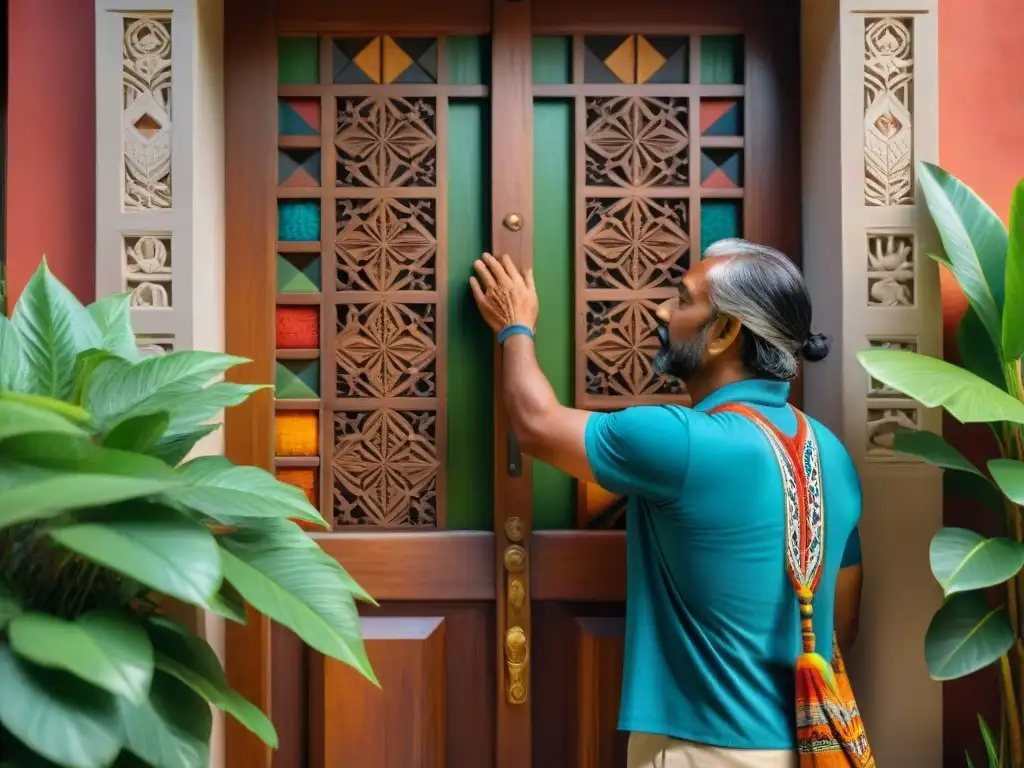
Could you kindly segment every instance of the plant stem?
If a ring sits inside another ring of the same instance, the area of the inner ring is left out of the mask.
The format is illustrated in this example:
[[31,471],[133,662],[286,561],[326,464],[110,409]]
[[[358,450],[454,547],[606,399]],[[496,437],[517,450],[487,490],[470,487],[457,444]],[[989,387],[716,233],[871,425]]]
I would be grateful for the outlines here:
[[1020,714],[1014,689],[1012,669],[1009,656],[1005,654],[1000,657],[1001,673],[1007,712],[1007,724],[1009,728],[1012,759],[1015,767],[1024,765],[1024,745],[1022,741]]

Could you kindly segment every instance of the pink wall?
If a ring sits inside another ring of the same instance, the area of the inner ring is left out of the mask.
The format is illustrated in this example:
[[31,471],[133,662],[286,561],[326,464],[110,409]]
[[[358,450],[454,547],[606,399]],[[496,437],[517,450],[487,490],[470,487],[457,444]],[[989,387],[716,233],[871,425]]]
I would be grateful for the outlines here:
[[8,17],[9,53],[8,147],[6,237],[10,307],[45,254],[52,270],[84,301],[94,298],[95,211],[94,0],[10,0]]
[[[94,289],[95,116],[94,111],[94,3],[89,0],[11,0],[9,14],[10,58],[7,248],[11,297],[17,297],[44,252],[54,270],[83,300],[92,300]],[[1005,90],[1024,74],[1024,46],[1020,42],[1020,29],[1024,28],[1024,4],[1019,0],[942,0],[940,7],[940,162],[975,188],[1005,217],[1011,190],[1024,173],[1024,99]],[[946,761],[948,768],[963,765],[963,747],[976,742],[975,711],[997,703],[994,686],[982,677],[947,685],[945,701]],[[972,456],[982,458],[987,448],[984,433],[948,423],[947,435]],[[964,303],[953,286],[944,283],[943,296],[947,340],[951,338]],[[971,525],[976,517],[969,508],[947,505],[947,521]]]

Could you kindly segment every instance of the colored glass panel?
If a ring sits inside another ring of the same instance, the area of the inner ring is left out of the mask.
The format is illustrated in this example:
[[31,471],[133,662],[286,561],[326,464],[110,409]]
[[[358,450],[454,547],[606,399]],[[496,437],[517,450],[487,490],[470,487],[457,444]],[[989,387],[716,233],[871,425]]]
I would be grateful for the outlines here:
[[321,150],[281,148],[278,152],[278,183],[280,187],[289,188],[315,188],[321,185]]
[[733,199],[704,199],[701,203],[701,253],[713,243],[721,239],[742,236],[742,201]]
[[314,136],[319,135],[321,118],[321,104],[319,98],[300,98],[284,97],[278,99],[278,131],[281,136]]
[[[571,406],[573,402],[574,334],[573,300],[574,230],[573,207],[573,102],[566,100],[536,100],[534,106],[534,272],[542,314],[543,331],[538,334],[536,342],[539,362],[561,403]],[[538,529],[562,529],[574,527],[574,480],[562,472],[542,462],[535,462],[533,476],[533,503],[534,527]]]
[[275,370],[275,396],[277,400],[300,399],[318,399],[320,395],[320,360],[277,360]]
[[741,84],[743,80],[744,62],[742,37],[733,35],[713,35],[702,37],[700,41],[701,84]]
[[313,200],[278,200],[278,240],[284,242],[308,242],[320,240],[320,225],[321,221],[320,202]]
[[589,36],[584,38],[584,79],[586,83],[606,84],[621,83],[635,83],[636,71],[636,35],[602,36]]
[[700,109],[699,118],[701,135],[708,137],[737,137],[743,135],[743,100],[739,98],[705,98],[700,100]]
[[533,83],[538,84],[570,84],[572,80],[572,38],[557,36],[534,36],[532,40],[532,63]]
[[452,100],[449,105],[448,196],[449,235],[448,250],[448,364],[447,400],[449,404],[447,426],[447,524],[450,529],[492,530],[493,524],[493,335],[481,320],[469,289],[468,278],[472,273],[472,264],[488,246],[490,236],[489,155],[489,103],[478,100]]
[[489,83],[490,69],[489,38],[485,36],[452,36],[445,39],[445,45],[448,83],[460,85],[485,85]]
[[280,37],[278,43],[278,83],[284,85],[294,84],[299,85],[316,84],[318,80],[318,42],[316,37]]
[[318,293],[321,289],[321,266],[319,254],[277,254],[277,293]]
[[689,60],[689,50],[688,39],[684,37],[661,37],[638,35],[636,41],[636,83],[641,84],[682,84],[688,82]]
[[375,84],[381,82],[382,48],[382,40],[379,36],[372,38],[342,38],[332,40],[332,79],[335,84]]
[[276,311],[276,349],[320,349],[319,317],[319,307],[299,306],[290,307],[286,306],[277,306]]
[[710,189],[734,189],[743,187],[742,150],[737,148],[706,148],[701,151],[701,186]]
[[319,453],[319,413],[312,411],[278,411],[275,416],[275,455],[279,457],[317,457]]

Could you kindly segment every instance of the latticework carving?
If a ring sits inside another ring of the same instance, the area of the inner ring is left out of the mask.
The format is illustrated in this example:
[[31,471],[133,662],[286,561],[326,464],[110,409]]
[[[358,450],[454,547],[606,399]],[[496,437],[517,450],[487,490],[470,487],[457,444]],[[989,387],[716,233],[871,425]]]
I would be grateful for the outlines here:
[[686,270],[689,241],[687,226],[687,201],[680,199],[662,200],[632,196],[618,199],[588,199],[586,204],[587,228],[583,244],[586,261],[586,286],[591,289],[617,288],[639,290],[677,285]]
[[125,16],[123,23],[123,148],[124,166],[122,204],[126,210],[170,209],[172,203],[171,176],[171,20],[167,17],[145,16]]
[[[870,339],[869,344],[873,349],[886,349],[900,351],[917,352],[919,346],[915,340]],[[886,385],[873,377],[869,377],[869,383],[868,396],[874,398],[900,398],[905,397],[903,393]]]
[[913,135],[912,122],[914,69],[912,31],[913,22],[909,19],[887,17],[882,19],[870,18],[865,21],[864,97],[865,165],[865,204],[869,206],[913,205]]
[[867,421],[867,456],[877,458],[887,458],[893,456],[894,433],[901,429],[919,429],[919,413],[917,409],[912,407],[892,407],[890,408],[873,408],[868,410]]
[[126,236],[123,240],[123,252],[126,289],[131,292],[130,303],[131,307],[154,307],[165,308],[171,306],[172,263],[171,258],[171,237],[166,235],[143,235],[141,236]]
[[337,127],[335,141],[337,149],[338,185],[344,187],[432,187],[437,185],[436,151],[436,98],[358,97],[354,98],[339,98],[337,102]]
[[867,256],[868,302],[870,306],[913,306],[915,293],[914,266],[915,259],[914,236],[909,234],[871,233],[867,234]]
[[654,370],[654,358],[660,348],[660,342],[655,332],[657,321],[654,315],[657,309],[657,302],[637,299],[618,302],[610,301],[592,301],[587,304],[587,339],[584,350],[586,357],[586,377],[585,390],[588,395],[631,397],[665,394],[682,394],[682,383],[662,377]]
[[684,98],[647,98],[638,97],[603,97],[586,99],[586,183],[601,186],[686,186],[688,182],[688,101]]
[[339,306],[336,337],[337,389],[338,397],[362,397],[381,398],[405,396],[436,397],[436,327],[435,304],[413,305],[384,301],[369,304],[351,304]]
[[437,520],[437,484],[439,465],[436,442],[436,413],[428,411],[403,411],[381,409],[372,411],[335,413],[335,444],[332,464],[334,477],[334,517],[337,525],[369,525],[385,527],[434,526]]
[[342,199],[337,205],[335,250],[337,257],[337,290],[395,291],[400,290],[434,290],[436,286],[436,230],[435,201],[431,199],[422,200],[380,198],[369,200]]

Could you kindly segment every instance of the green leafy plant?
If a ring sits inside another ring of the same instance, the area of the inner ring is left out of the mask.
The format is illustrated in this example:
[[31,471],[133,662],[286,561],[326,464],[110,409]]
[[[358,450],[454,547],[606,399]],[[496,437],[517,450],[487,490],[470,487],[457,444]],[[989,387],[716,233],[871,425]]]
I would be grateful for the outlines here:
[[[943,244],[943,253],[929,255],[952,273],[970,302],[957,330],[957,344],[964,367],[907,351],[876,349],[859,352],[860,365],[875,379],[929,407],[941,407],[962,423],[987,423],[999,447],[1000,457],[989,461],[984,469],[976,466],[942,438],[930,432],[897,431],[892,449],[924,460],[945,469],[947,491],[969,494],[997,513],[1004,535],[989,538],[965,528],[942,528],[933,538],[930,549],[931,570],[944,591],[945,601],[932,620],[925,638],[925,658],[931,676],[938,681],[963,677],[998,661],[1002,687],[1004,734],[1008,734],[1010,763],[1015,768],[1024,766],[1020,704],[1024,696],[1024,646],[1021,639],[1024,586],[1021,506],[1024,502],[1024,387],[1021,380],[1021,358],[1024,353],[1024,181],[1015,188],[1008,231],[994,211],[963,182],[936,166],[923,162],[919,167],[920,187]],[[1006,599],[992,603],[992,587],[1002,587]]]
[[356,600],[373,602],[369,595],[293,521],[326,524],[301,491],[254,467],[237,466],[220,456],[187,457],[198,441],[218,428],[211,420],[263,387],[222,381],[222,373],[248,360],[224,354],[188,350],[141,358],[134,341],[126,295],[103,299],[86,308],[48,271],[44,260],[8,319],[0,316],[0,765],[27,766],[196,768],[208,764],[212,705],[228,713],[265,742],[276,747],[277,735],[266,715],[230,687],[216,655],[207,642],[160,610],[169,597],[244,624],[247,604],[294,631],[315,650],[348,664],[376,683],[363,646]]

